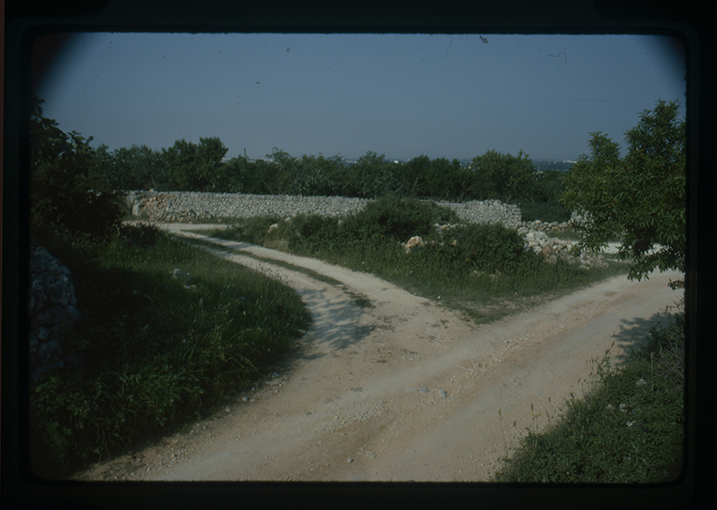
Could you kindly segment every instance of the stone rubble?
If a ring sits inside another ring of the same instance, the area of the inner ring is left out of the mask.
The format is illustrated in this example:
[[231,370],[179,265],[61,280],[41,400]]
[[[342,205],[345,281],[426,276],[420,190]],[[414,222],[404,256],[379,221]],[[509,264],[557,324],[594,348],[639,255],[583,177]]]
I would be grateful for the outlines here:
[[576,242],[549,237],[547,232],[557,232],[572,226],[573,222],[543,222],[536,220],[529,222],[522,222],[517,232],[524,237],[526,241],[525,249],[530,249],[542,255],[547,263],[556,263],[559,258],[579,264],[579,268],[587,270],[592,267],[606,267],[607,263],[603,259],[603,254],[581,253],[578,257],[570,253]]
[[[548,236],[547,232],[557,232],[570,226],[570,222],[542,222],[537,220],[530,222],[522,222],[517,231],[525,240],[525,250],[531,249],[542,256],[547,263],[557,263],[558,259],[563,259],[569,262],[579,264],[579,268],[586,270],[592,267],[606,267],[607,263],[603,259],[602,254],[582,253],[577,257],[571,251],[575,243],[569,240],[564,240]],[[419,236],[414,236],[404,243],[400,243],[407,253],[414,251],[428,244]],[[459,226],[448,224],[444,225],[434,224],[434,229],[441,235],[443,231]],[[454,240],[453,245],[457,245]]]

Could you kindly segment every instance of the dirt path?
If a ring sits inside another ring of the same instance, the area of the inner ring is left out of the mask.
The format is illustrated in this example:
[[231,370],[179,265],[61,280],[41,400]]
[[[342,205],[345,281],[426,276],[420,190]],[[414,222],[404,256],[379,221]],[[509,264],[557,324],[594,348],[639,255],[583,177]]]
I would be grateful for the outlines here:
[[[322,283],[301,274],[236,253],[215,252],[220,256],[279,277],[301,294],[315,320],[302,342],[301,353],[290,367],[248,394],[238,395],[235,403],[211,419],[197,424],[188,433],[171,436],[139,453],[96,465],[77,477],[86,480],[280,480],[309,481],[487,481],[502,457],[530,427],[538,431],[572,393],[580,395],[591,370],[590,358],[601,358],[614,342],[611,354],[619,357],[629,345],[629,330],[643,332],[667,306],[673,305],[679,296],[667,287],[668,280],[680,277],[677,273],[653,274],[650,280],[634,283],[620,276],[523,313],[486,325],[474,326],[447,309],[376,278],[315,260],[241,243],[224,241],[226,247],[304,267],[343,282],[343,288]],[[360,308],[346,290],[360,293],[371,301],[373,308]]]

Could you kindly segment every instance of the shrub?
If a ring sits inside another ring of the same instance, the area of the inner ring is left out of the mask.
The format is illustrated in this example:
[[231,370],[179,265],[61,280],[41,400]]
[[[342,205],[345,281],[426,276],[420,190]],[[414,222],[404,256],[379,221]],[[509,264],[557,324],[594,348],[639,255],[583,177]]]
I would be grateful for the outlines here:
[[521,441],[520,447],[492,479],[498,482],[604,483],[662,483],[674,480],[682,468],[684,440],[684,314],[673,315],[665,328],[651,330],[647,348],[618,369],[612,366],[607,355],[597,365],[597,383],[582,399],[572,398],[566,402],[565,411],[558,421],[539,433],[532,431]]
[[524,241],[516,231],[497,224],[470,224],[448,230],[442,240],[443,246],[438,247],[441,253],[440,258],[455,261],[461,264],[463,270],[478,270],[493,273],[497,271],[505,271],[515,268],[518,262],[533,254],[524,251]]
[[391,196],[387,196],[373,202],[368,203],[362,211],[350,218],[346,226],[346,230],[358,234],[360,239],[373,238],[382,236],[391,240],[400,241],[405,241],[413,236],[428,235],[434,223],[458,223],[459,219],[455,212],[447,208],[431,203],[421,202],[415,199],[401,199]]
[[95,172],[94,153],[89,144],[79,133],[73,132],[66,134],[57,127],[57,122],[42,116],[42,100],[34,98],[30,137],[30,163],[31,167],[30,182],[30,221],[34,234],[42,237],[58,230],[86,233],[93,237],[104,238],[115,232],[122,218],[127,212],[121,193],[109,190],[106,182]]

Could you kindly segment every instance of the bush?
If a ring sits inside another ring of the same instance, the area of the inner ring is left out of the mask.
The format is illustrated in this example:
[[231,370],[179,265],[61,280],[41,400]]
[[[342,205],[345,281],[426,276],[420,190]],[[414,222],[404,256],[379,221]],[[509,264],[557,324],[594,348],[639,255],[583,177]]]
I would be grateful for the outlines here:
[[84,233],[96,238],[106,238],[117,229],[122,218],[127,212],[122,193],[109,190],[106,182],[95,171],[95,155],[88,143],[79,133],[73,132],[66,134],[57,127],[57,122],[42,116],[42,100],[35,98],[32,111],[30,140],[31,144],[30,163],[30,222],[33,233],[41,237],[58,230]]
[[459,219],[455,212],[447,208],[431,203],[421,202],[415,199],[400,199],[392,196],[388,196],[367,204],[365,208],[347,221],[346,230],[357,235],[361,239],[382,237],[395,241],[405,241],[414,236],[423,236],[429,234],[434,223],[458,223]]
[[524,262],[534,254],[524,250],[523,241],[517,231],[495,224],[470,224],[448,229],[442,235],[432,234],[429,238],[432,243],[429,249],[419,251],[417,255],[422,258],[424,263],[432,263],[428,259],[455,272],[466,273],[474,271],[481,271],[490,273],[511,271],[517,267],[519,263]]
[[570,220],[570,212],[558,202],[552,201],[543,201],[521,200],[518,205],[521,209],[521,221],[530,221],[539,220],[543,222],[566,222]]

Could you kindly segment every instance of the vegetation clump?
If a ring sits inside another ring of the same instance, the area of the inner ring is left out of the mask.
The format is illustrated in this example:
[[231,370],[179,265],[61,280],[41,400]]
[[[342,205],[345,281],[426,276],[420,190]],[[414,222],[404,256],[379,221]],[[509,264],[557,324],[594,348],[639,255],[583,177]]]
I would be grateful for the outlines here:
[[621,367],[614,367],[607,355],[596,365],[597,380],[594,387],[581,399],[572,398],[566,402],[564,415],[540,433],[530,430],[512,457],[504,459],[504,467],[492,476],[494,482],[611,483],[662,483],[674,480],[682,470],[684,442],[684,312],[671,316],[667,327],[652,329],[646,348],[633,354],[633,358]]
[[686,268],[686,128],[684,119],[678,117],[679,103],[658,101],[655,108],[642,113],[639,124],[625,133],[629,151],[624,158],[619,158],[619,145],[600,132],[593,133],[590,142],[591,156],[581,156],[566,177],[566,188],[560,200],[568,209],[585,213],[585,221],[579,227],[583,236],[578,246],[582,249],[594,250],[605,246],[612,236],[620,236],[619,258],[632,260],[629,277],[639,280],[647,276],[655,269],[662,271],[673,269],[684,272]]
[[[63,239],[49,249],[62,252],[63,261],[72,271],[79,308],[83,318],[65,339],[65,353],[81,360],[80,370],[53,369],[30,386],[30,415],[33,466],[40,475],[56,476],[82,464],[105,457],[152,435],[164,432],[209,412],[251,384],[288,353],[311,319],[297,294],[283,284],[189,246],[150,227],[129,227],[111,241],[100,244],[83,241],[81,255],[77,245]],[[184,281],[172,274],[188,275]]]
[[[542,257],[524,246],[524,241],[517,231],[497,224],[461,224],[453,211],[430,202],[386,196],[370,204],[359,213],[341,218],[323,218],[316,215],[298,215],[289,221],[275,217],[264,217],[239,220],[231,228],[213,230],[209,235],[226,239],[239,240],[285,250],[298,255],[310,256],[359,271],[371,273],[419,295],[445,303],[464,311],[478,322],[486,322],[521,308],[561,294],[622,271],[621,267],[614,265],[585,271],[563,260],[547,265]],[[404,245],[414,236],[421,236],[421,244],[407,252]]]

